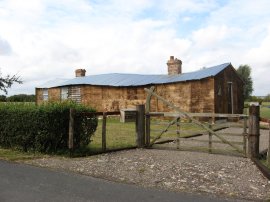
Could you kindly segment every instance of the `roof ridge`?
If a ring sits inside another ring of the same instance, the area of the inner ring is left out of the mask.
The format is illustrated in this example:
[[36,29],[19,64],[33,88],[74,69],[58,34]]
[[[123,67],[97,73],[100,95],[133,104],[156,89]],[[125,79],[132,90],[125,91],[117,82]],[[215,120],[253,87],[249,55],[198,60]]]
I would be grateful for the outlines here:
[[111,86],[140,86],[154,84],[160,84],[180,82],[195,80],[199,80],[217,75],[220,72],[230,65],[232,63],[224,63],[219,65],[218,65],[201,69],[191,72],[184,73],[176,75],[158,74],[143,74],[121,73],[109,73],[94,75],[90,75],[82,77],[76,77],[72,79],[67,80],[63,82],[56,82],[54,87],[60,86],[77,85],[88,85]]

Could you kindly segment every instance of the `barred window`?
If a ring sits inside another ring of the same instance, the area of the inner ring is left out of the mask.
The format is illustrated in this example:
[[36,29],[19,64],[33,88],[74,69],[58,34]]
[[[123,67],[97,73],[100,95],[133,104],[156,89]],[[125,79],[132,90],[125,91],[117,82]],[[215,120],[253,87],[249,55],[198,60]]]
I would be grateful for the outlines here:
[[44,88],[43,91],[43,101],[48,101],[48,96],[49,98],[48,92],[48,88]]
[[61,90],[61,101],[68,99],[68,87],[62,87]]

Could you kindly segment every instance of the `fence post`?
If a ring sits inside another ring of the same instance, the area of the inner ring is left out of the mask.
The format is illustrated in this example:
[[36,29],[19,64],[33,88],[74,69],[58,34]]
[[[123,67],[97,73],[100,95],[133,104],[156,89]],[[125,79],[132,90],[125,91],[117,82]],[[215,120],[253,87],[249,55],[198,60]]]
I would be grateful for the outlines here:
[[69,124],[69,133],[68,146],[70,153],[70,157],[71,157],[73,152],[74,146],[74,117],[76,112],[75,109],[70,108]]
[[255,106],[253,105],[249,107],[249,124],[248,143],[248,157],[251,158],[258,158],[259,156],[259,140],[260,132],[259,134],[260,129],[259,126],[260,114],[260,110],[259,106]]
[[102,129],[102,151],[106,151],[106,123],[107,113],[105,112],[103,112],[103,116]]
[[151,131],[150,126],[151,122],[150,118],[150,114],[148,113],[146,113],[145,116],[145,125],[146,129],[144,130],[146,130],[145,135],[145,143],[147,147],[149,146],[150,142],[150,129]]
[[[212,133],[209,132],[208,134],[209,138],[208,145],[208,152],[211,153],[212,153]],[[214,122],[210,122],[209,125],[209,127],[212,131],[213,126],[212,128],[212,123]]]
[[176,123],[177,127],[177,149],[180,149],[180,117],[178,117],[177,120],[177,125]]
[[267,159],[267,163],[269,167],[270,165],[270,122],[268,119],[269,133],[269,141],[268,146]]
[[244,155],[247,156],[247,150],[246,152],[247,148],[246,150],[247,142],[247,117],[244,117],[243,133],[243,147]]
[[136,138],[137,145],[140,149],[141,148],[145,146],[145,105],[137,105],[136,108],[137,113],[136,120],[136,128],[137,140]]

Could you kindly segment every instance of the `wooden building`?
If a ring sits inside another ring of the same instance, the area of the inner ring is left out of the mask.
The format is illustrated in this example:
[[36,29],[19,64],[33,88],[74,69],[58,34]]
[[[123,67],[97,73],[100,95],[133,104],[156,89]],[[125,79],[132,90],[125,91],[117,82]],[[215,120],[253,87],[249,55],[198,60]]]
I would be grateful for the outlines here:
[[[218,65],[213,67],[205,68],[189,73],[182,73],[182,61],[175,58],[172,55],[167,63],[168,67],[168,75],[150,75],[128,74],[117,74],[119,73],[84,76],[86,72],[83,68],[75,70],[76,76],[74,79],[66,80],[56,80],[55,82],[46,84],[40,87],[36,88],[36,100],[37,104],[49,101],[62,101],[70,99],[82,104],[91,106],[98,111],[116,111],[127,108],[135,108],[135,105],[145,103],[146,95],[144,88],[149,88],[155,85],[155,90],[159,95],[172,102],[181,109],[188,112],[204,112],[227,113],[242,113],[244,104],[243,95],[243,82],[237,74],[233,66],[229,63]],[[151,111],[171,111],[155,98],[151,100]]]

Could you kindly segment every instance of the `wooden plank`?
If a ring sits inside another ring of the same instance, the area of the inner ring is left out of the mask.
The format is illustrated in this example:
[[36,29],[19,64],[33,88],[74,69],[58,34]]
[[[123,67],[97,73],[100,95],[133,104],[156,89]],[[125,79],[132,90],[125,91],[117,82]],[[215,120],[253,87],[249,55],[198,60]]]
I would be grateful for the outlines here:
[[155,115],[159,115],[164,116],[164,112],[149,112],[149,115],[154,116]]
[[270,165],[270,121],[268,125],[269,133],[268,142],[268,146],[267,159],[267,163],[269,167]]
[[[203,127],[205,129],[209,132],[210,132],[224,142],[228,144],[240,153],[244,152],[241,150],[236,146],[232,144],[228,141],[219,135],[217,134],[211,129],[204,124],[201,123],[197,120],[192,117],[187,113],[181,110],[177,107],[175,106],[171,103],[155,93],[150,91],[150,90],[145,88],[145,92],[146,91],[150,93],[159,99],[168,106],[175,110],[180,114],[180,113],[182,114],[191,120],[191,121],[199,126]],[[162,135],[161,133],[160,137]],[[212,114],[211,115],[212,117]]]
[[106,151],[106,123],[107,115],[105,111],[103,114],[102,130],[102,151]]
[[157,136],[153,139],[149,145],[150,146],[152,146],[155,142],[157,140],[166,132],[167,132],[170,126],[175,124],[176,123],[178,118],[175,119],[169,123],[165,129]]
[[181,148],[180,147],[180,118],[177,118],[177,123],[176,121],[177,127],[177,149]]
[[[208,142],[208,148],[209,146],[208,152],[211,153],[212,153],[212,133],[209,132],[208,135],[208,139],[209,137]],[[212,124],[211,125],[210,123],[209,128],[212,129]]]
[[151,128],[151,123],[150,116],[147,112],[145,115],[145,128],[146,126],[145,131],[145,143],[147,147],[149,146],[150,142],[151,129],[150,126]]
[[254,106],[254,105],[249,107],[249,125],[248,144],[248,157],[253,158],[258,158],[259,156],[259,138],[260,132],[259,134],[260,129],[259,124],[260,116],[259,118],[260,110],[259,106]]
[[68,147],[70,151],[70,155],[71,157],[74,147],[74,117],[76,112],[75,109],[70,108],[69,124],[69,132]]
[[141,148],[145,146],[145,105],[137,105],[136,108],[137,112],[136,125],[137,143],[137,145],[140,149]]
[[243,149],[245,157],[247,154],[247,146],[246,148],[247,142],[247,117],[244,117],[243,130]]
[[[178,130],[168,130],[166,131],[166,135],[173,135],[173,136],[177,134],[179,131],[179,134],[185,134],[189,135],[200,134],[205,134],[208,132],[204,130],[181,130],[181,128],[178,132]],[[151,132],[158,133],[160,133],[164,130],[152,129]]]
[[[214,118],[212,117],[217,118],[236,118],[247,117],[247,115],[243,114],[221,114],[205,113],[187,113],[189,116],[194,117],[205,117]],[[165,117],[175,117],[182,116],[181,113],[171,112],[155,112],[153,113],[154,115],[161,114],[163,113]]]
[[[92,115],[97,116],[103,116],[103,113],[105,112],[78,112],[77,114],[83,115],[86,116],[94,116]],[[111,112],[106,112],[107,115],[120,115],[120,111],[113,111]]]
[[[192,138],[182,138],[182,141],[185,142],[198,142],[205,143],[209,143],[209,140],[203,140]],[[223,144],[228,144],[226,143],[225,143],[219,140],[211,140],[212,143]],[[242,142],[238,141],[229,141],[232,143],[238,145],[243,145],[243,142],[241,141]],[[209,150],[209,146],[208,144],[208,148]]]
[[244,134],[234,133],[227,133],[217,132],[215,133],[219,135],[230,136],[237,136],[242,137],[243,135]]

